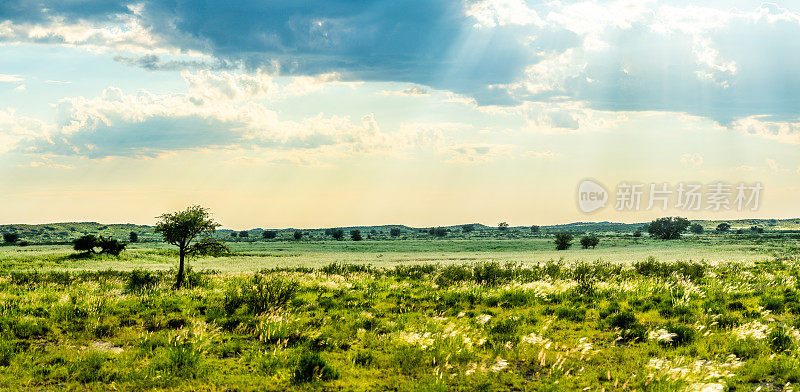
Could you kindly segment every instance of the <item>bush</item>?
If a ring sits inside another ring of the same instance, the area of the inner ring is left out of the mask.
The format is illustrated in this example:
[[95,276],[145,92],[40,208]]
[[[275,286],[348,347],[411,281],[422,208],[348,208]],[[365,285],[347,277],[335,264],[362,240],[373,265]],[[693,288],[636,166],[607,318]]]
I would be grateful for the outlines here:
[[239,232],[238,235],[239,238],[245,238],[249,237],[249,232],[244,230],[243,230]]
[[94,248],[98,246],[97,245],[98,240],[96,236],[92,235],[85,235],[73,240],[73,250],[80,252],[89,253],[94,252]]
[[727,223],[723,222],[724,223],[720,223],[716,228],[716,231],[719,232],[727,232],[731,229],[731,225]]
[[701,234],[705,231],[704,230],[703,226],[697,223],[693,223],[689,228],[690,232],[694,233],[695,234]]
[[442,237],[446,236],[449,230],[445,228],[441,227],[435,227],[437,228],[433,228],[429,229],[429,234],[438,237]]
[[352,230],[350,233],[351,239],[354,241],[360,241],[362,240],[362,236],[360,230]]
[[589,235],[591,236],[585,236],[581,238],[580,242],[581,244],[584,249],[588,249],[590,247],[595,248],[599,243],[599,238],[593,235]]
[[686,231],[690,224],[690,221],[685,218],[679,217],[666,217],[664,218],[660,218],[651,222],[648,226],[647,231],[651,236],[666,240],[676,239],[680,238],[681,234]]
[[464,233],[468,233],[473,232],[475,228],[473,224],[465,224],[467,225],[462,225],[462,232]]
[[319,353],[311,351],[304,351],[301,355],[294,370],[292,379],[294,383],[304,383],[319,380],[323,381],[334,380],[339,378],[338,372],[325,362]]
[[251,314],[259,314],[272,309],[279,308],[285,305],[294,298],[298,289],[298,285],[294,282],[285,280],[278,277],[266,278],[260,274],[256,274],[246,282],[232,289],[227,292],[224,301],[224,307],[228,314],[232,314],[241,306],[246,305]]
[[129,273],[125,288],[126,292],[139,292],[153,288],[157,285],[159,278],[155,273],[140,269],[135,269]]
[[299,240],[302,239],[303,235],[303,232],[298,230],[293,233],[293,237],[295,240]]
[[109,254],[114,256],[118,256],[125,248],[127,245],[113,238],[106,238],[101,235],[98,239],[97,246],[101,248],[100,254]]
[[265,239],[272,239],[276,238],[277,234],[275,231],[263,231],[262,233],[262,237]]
[[135,232],[131,231],[129,234],[129,242],[133,243],[138,242],[138,234]]
[[573,234],[567,232],[556,233],[554,242],[557,250],[565,250],[572,246]]
[[14,233],[4,233],[3,236],[3,240],[7,243],[14,243],[18,241],[20,237],[18,234]]
[[771,331],[768,336],[768,339],[770,347],[774,352],[779,353],[791,349],[793,346],[793,342],[792,337],[790,333],[786,328],[782,326],[778,326]]

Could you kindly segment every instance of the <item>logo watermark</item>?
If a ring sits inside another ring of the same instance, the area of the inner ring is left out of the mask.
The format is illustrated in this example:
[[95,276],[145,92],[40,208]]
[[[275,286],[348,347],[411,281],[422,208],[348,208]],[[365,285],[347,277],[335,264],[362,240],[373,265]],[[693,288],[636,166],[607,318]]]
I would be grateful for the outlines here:
[[594,180],[584,180],[578,184],[577,200],[579,209],[585,213],[590,213],[606,207],[610,199],[614,199],[613,208],[618,211],[633,211],[660,210],[665,211],[671,208],[684,211],[754,211],[759,208],[763,186],[760,182],[750,183],[741,182],[737,183],[729,183],[718,181],[710,183],[680,182],[676,184],[663,183],[633,183],[625,182],[617,184],[613,198],[602,184]]

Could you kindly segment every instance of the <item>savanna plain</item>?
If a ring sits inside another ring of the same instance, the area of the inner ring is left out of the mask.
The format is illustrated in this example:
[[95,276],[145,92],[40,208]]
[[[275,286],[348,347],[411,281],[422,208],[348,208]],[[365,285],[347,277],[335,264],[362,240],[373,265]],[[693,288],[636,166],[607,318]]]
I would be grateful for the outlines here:
[[336,241],[324,233],[278,233],[273,238],[254,232],[246,236],[217,232],[231,250],[223,255],[190,257],[184,287],[174,289],[178,251],[142,228],[116,228],[125,232],[140,230],[139,238],[117,256],[76,253],[64,238],[116,229],[108,226],[36,228],[36,240],[0,246],[0,390],[127,390],[258,391],[266,390],[531,391],[788,391],[800,381],[800,232],[788,229],[713,231],[714,223],[701,234],[685,234],[680,239],[662,240],[624,230],[595,232],[600,243],[584,249],[577,240],[568,250],[555,250],[553,230],[479,228],[463,233],[456,228],[440,236],[409,228],[390,236],[387,229],[362,229],[365,239]]

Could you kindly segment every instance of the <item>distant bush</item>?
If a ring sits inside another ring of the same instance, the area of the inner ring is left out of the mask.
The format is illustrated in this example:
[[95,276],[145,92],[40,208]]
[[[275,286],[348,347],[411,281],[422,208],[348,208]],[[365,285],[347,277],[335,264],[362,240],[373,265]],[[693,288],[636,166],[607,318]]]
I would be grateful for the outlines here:
[[473,224],[465,224],[467,225],[462,225],[462,232],[464,233],[468,233],[473,232],[475,228]]
[[534,225],[533,224],[530,228],[531,232],[534,234],[535,234],[539,233],[540,229],[540,226]]
[[591,236],[585,236],[581,238],[580,242],[581,244],[584,249],[588,249],[590,247],[595,248],[599,243],[599,238],[593,235],[589,235]]
[[392,237],[396,237],[400,235],[401,234],[401,230],[398,228],[391,228],[390,230],[390,234]]
[[138,234],[135,232],[131,231],[129,234],[129,241],[133,243],[138,242]]
[[716,227],[716,231],[719,232],[727,232],[731,229],[731,225],[728,223],[722,222],[724,223],[721,223]]
[[502,231],[504,231],[508,229],[509,228],[509,224],[506,222],[502,222],[498,224],[498,229]]
[[242,238],[246,238],[249,237],[249,232],[244,230],[238,233],[238,237]]
[[556,233],[554,242],[557,250],[565,250],[572,246],[573,234],[567,232]]
[[637,238],[642,237],[642,232],[641,230],[637,230],[632,233],[633,237]]
[[362,240],[362,236],[360,230],[352,230],[350,233],[351,239],[354,241],[360,241]]
[[701,234],[705,231],[704,230],[703,226],[697,223],[693,223],[689,228],[689,231],[693,233],[694,234]]
[[208,238],[204,238],[189,247],[187,253],[193,256],[200,256],[223,257],[231,254],[230,248],[221,242]]
[[98,240],[96,236],[89,234],[90,235],[85,235],[73,240],[73,250],[80,252],[89,253],[94,252],[94,248],[98,246],[97,245]]
[[764,229],[763,227],[755,226],[751,226],[750,230],[756,233],[760,233],[758,234],[764,233]]
[[5,233],[4,232],[3,237],[4,242],[9,243],[14,243],[18,241],[20,237],[18,234],[14,233]]
[[688,219],[680,217],[667,217],[663,218],[660,218],[653,221],[648,225],[647,231],[651,236],[666,240],[676,239],[680,238],[681,234],[686,231],[690,224]]
[[238,237],[238,233],[234,231],[235,232],[231,232],[230,235],[230,236],[234,238]]
[[332,229],[330,232],[330,234],[335,240],[340,241],[344,240],[344,230],[340,229]]
[[[107,238],[102,236],[98,237],[90,234],[78,238],[73,241],[73,249],[79,252],[89,254],[93,253],[100,254],[109,254],[117,257],[125,248],[127,245],[113,238]],[[97,247],[101,250],[96,251]]]
[[277,234],[275,231],[263,231],[262,233],[262,237],[265,239],[272,239],[276,238]]
[[438,227],[434,228],[430,228],[429,230],[429,234],[438,237],[442,237],[446,236],[449,230],[446,228],[441,227]]
[[303,232],[298,230],[293,233],[293,237],[295,240],[299,240],[302,239],[303,235],[304,235]]

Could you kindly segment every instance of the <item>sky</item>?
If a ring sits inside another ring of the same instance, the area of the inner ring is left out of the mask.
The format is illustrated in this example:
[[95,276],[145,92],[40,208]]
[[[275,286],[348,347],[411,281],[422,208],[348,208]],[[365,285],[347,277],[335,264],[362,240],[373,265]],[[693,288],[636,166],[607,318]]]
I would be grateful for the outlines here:
[[[195,1],[7,0],[0,3],[0,223],[40,223],[66,221],[153,224],[157,215],[196,204],[208,207],[223,226],[236,229],[401,224],[423,227],[478,222],[486,224],[541,225],[581,221],[639,222],[673,214],[695,219],[800,218],[800,98],[800,5],[795,1],[525,1],[521,0],[395,1]],[[707,191],[720,182],[731,185],[730,208],[680,209],[678,186],[692,183]],[[578,185],[588,178],[607,191],[609,203],[589,214],[578,207]],[[617,208],[620,191],[627,184],[643,184],[642,208]],[[667,208],[647,208],[650,184],[666,185],[672,193]],[[736,185],[763,187],[757,203],[735,209]]]

